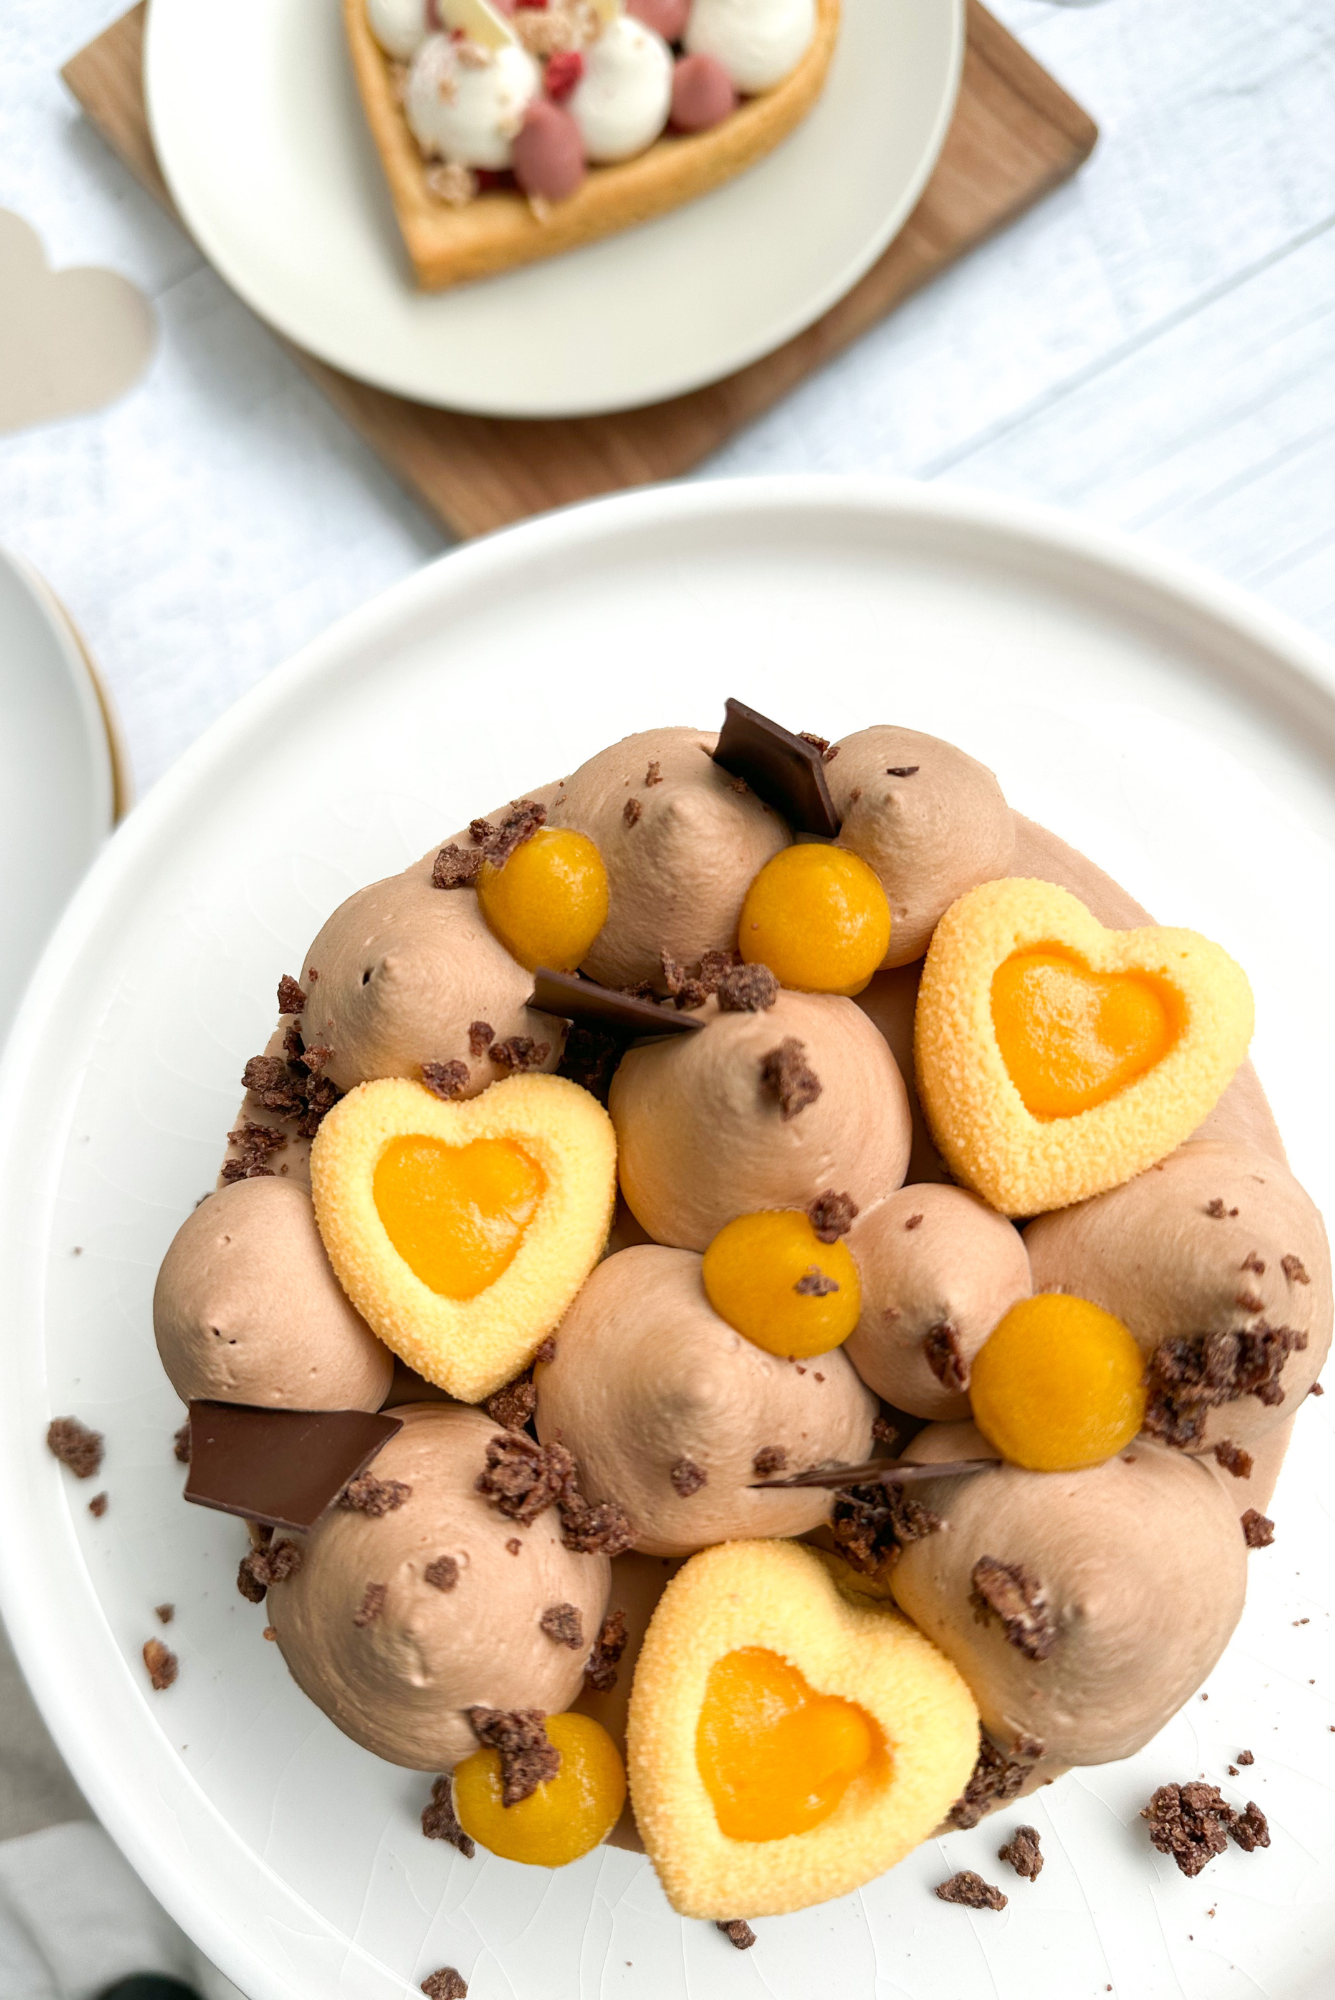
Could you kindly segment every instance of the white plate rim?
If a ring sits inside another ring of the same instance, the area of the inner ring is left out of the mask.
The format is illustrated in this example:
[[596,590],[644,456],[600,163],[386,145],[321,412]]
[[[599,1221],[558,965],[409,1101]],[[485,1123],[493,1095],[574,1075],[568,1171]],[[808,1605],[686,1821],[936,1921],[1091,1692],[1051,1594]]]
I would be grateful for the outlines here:
[[[154,25],[160,9],[150,0],[143,50],[144,98],[154,152],[172,200],[190,237],[227,284],[258,317],[299,350],[369,386],[431,407],[517,420],[578,418],[605,415],[671,400],[723,380],[777,350],[818,321],[858,284],[906,223],[936,165],[954,115],[963,72],[966,38],[966,0],[947,0],[952,10],[950,55],[940,100],[917,170],[860,251],[826,282],[785,315],[777,315],[749,338],[715,354],[707,364],[687,369],[660,368],[631,394],[604,400],[585,392],[526,399],[521,383],[504,399],[449,393],[342,350],[335,339],[311,341],[308,329],[295,326],[292,315],[267,298],[223,246],[194,197],[189,177],[177,173],[171,121],[165,108],[169,94],[162,76]],[[764,172],[764,161],[751,171]]]
[[[0,1256],[12,1273],[22,1264],[25,1175],[25,1097],[46,1027],[92,933],[185,803],[256,731],[270,729],[281,712],[309,700],[322,675],[383,638],[385,631],[522,568],[657,523],[707,517],[724,536],[730,522],[820,508],[878,516],[890,530],[919,522],[980,531],[1050,560],[1054,556],[1135,597],[1145,614],[1203,620],[1219,638],[1233,637],[1270,655],[1266,692],[1335,753],[1335,650],[1253,596],[1184,560],[1043,506],[985,492],[872,477],[780,476],[664,487],[587,503],[524,523],[445,555],[348,615],[246,694],[192,746],[116,833],[77,892],[38,965],[0,1065]],[[256,2000],[289,2000],[290,1990],[174,1859],[170,1841],[146,1826],[111,1778],[103,1748],[76,1713],[80,1670],[50,1644],[37,1535],[22,1533],[25,1511],[47,1537],[61,1532],[74,1559],[73,1581],[91,1600],[95,1623],[102,1616],[65,1515],[54,1524],[44,1503],[53,1489],[32,1471],[45,1458],[29,1410],[20,1421],[16,1397],[0,1401],[0,1503],[10,1532],[0,1539],[0,1610],[44,1718],[100,1819],[156,1896],[215,1963]],[[150,1728],[142,1697],[108,1632],[104,1676],[132,1701],[134,1726]],[[240,1842],[180,1766],[182,1784],[220,1824],[221,1837]],[[285,1894],[322,1935],[332,1927],[285,1884]]]

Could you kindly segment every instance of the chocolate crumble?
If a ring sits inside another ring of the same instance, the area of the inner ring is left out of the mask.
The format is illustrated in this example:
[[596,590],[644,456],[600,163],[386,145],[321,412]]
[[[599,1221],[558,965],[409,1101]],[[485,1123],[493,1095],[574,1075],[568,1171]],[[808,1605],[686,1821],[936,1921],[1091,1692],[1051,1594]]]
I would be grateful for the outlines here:
[[624,1043],[612,1032],[589,1024],[575,1023],[569,1029],[557,1073],[575,1082],[605,1105],[613,1075],[624,1049]]
[[917,1228],[922,1224],[924,1217],[922,1213],[918,1212],[906,1219],[904,1226],[906,1231],[912,1231]]
[[977,1826],[991,1806],[1006,1803],[1018,1796],[1030,1774],[1033,1764],[1044,1754],[1045,1746],[1038,1738],[1024,1737],[1017,1742],[1013,1756],[1006,1756],[987,1735],[981,1735],[978,1756],[964,1792],[951,1808],[948,1817],[950,1826],[963,1830]]
[[594,1692],[609,1692],[617,1681],[617,1670],[627,1644],[627,1623],[625,1611],[618,1608],[610,1612],[604,1620],[585,1665],[584,1674],[585,1685]]
[[173,1621],[175,1613],[175,1606],[171,1603],[163,1603],[155,1607],[155,1614],[163,1625],[169,1624]]
[[442,891],[474,887],[484,858],[480,850],[465,850],[451,842],[441,848],[433,862],[432,886]]
[[672,1466],[669,1476],[673,1487],[679,1497],[690,1498],[707,1484],[708,1475],[705,1470],[689,1459],[683,1457]]
[[109,1504],[109,1496],[105,1491],[96,1495],[88,1504],[88,1511],[96,1518],[101,1519],[105,1514]]
[[1270,1546],[1274,1542],[1275,1529],[1274,1522],[1255,1509],[1247,1509],[1240,1518],[1244,1538],[1249,1549],[1258,1549]]
[[728,968],[719,979],[715,989],[720,1012],[766,1012],[776,1003],[780,990],[778,981],[767,966],[758,963]]
[[1254,1289],[1238,1292],[1235,1297],[1235,1303],[1243,1310],[1249,1314],[1257,1314],[1264,1310],[1264,1300]]
[[283,1539],[251,1550],[240,1562],[237,1577],[237,1588],[248,1601],[259,1604],[263,1600],[269,1586],[283,1582],[300,1571],[304,1559],[301,1547],[290,1539]]
[[930,1328],[923,1337],[922,1348],[927,1365],[942,1387],[954,1393],[962,1393],[967,1390],[970,1378],[970,1365],[960,1346],[957,1330],[948,1322],[942,1322]]
[[1194,1879],[1210,1860],[1226,1850],[1229,1833],[1238,1816],[1223,1798],[1217,1787],[1199,1781],[1183,1785],[1169,1784],[1159,1787],[1140,1816],[1147,1821],[1151,1841],[1157,1850],[1171,1857],[1184,1875]]
[[452,1059],[442,1062],[422,1062],[421,1067],[421,1079],[425,1087],[437,1098],[447,1101],[460,1097],[469,1085],[471,1075],[467,1066],[461,1059]]
[[[693,1011],[703,1006],[710,995],[710,989],[702,978],[692,974],[663,947],[658,954],[665,986],[678,1011]],[[651,988],[647,997],[658,998]]]
[[189,1464],[191,1456],[190,1426],[188,1421],[173,1434],[173,1456],[180,1463]]
[[432,1972],[421,1983],[421,1990],[428,2000],[466,2000],[468,1985],[456,1968],[447,1966]]
[[1239,1765],[1246,1766],[1250,1766],[1254,1765],[1255,1761],[1254,1753],[1249,1750],[1242,1750],[1237,1753],[1237,1761]]
[[458,1583],[460,1571],[458,1562],[454,1557],[447,1555],[440,1555],[427,1564],[423,1572],[424,1583],[440,1591],[446,1592],[454,1589]]
[[338,1505],[342,1509],[378,1519],[400,1508],[412,1494],[412,1485],[393,1479],[383,1480],[368,1472],[351,1481],[339,1497]]
[[1225,1439],[1216,1444],[1213,1455],[1221,1467],[1235,1477],[1250,1478],[1254,1462],[1252,1455],[1232,1441]]
[[46,1434],[47,1449],[79,1479],[93,1477],[103,1464],[105,1440],[103,1434],[90,1428],[73,1416],[54,1419],[49,1425]]
[[260,1055],[248,1060],[243,1070],[242,1084],[266,1109],[286,1115],[296,1115],[303,1107],[303,1096],[298,1078],[293,1075],[290,1065],[283,1057]]
[[242,1179],[273,1176],[273,1168],[267,1163],[271,1155],[287,1146],[287,1135],[275,1128],[245,1118],[238,1127],[227,1134],[228,1145],[237,1149],[235,1156],[225,1160],[221,1171],[224,1182],[229,1184]]
[[756,1934],[748,1922],[742,1918],[732,1920],[716,1920],[716,1928],[726,1936],[734,1947],[740,1950],[750,1949],[756,1943]]
[[753,1471],[759,1479],[766,1479],[786,1470],[789,1462],[787,1448],[780,1446],[768,1446],[760,1449],[753,1458]]
[[523,1432],[507,1432],[492,1438],[487,1444],[485,1469],[476,1477],[475,1486],[505,1517],[528,1526],[553,1504],[576,1498],[574,1459],[561,1443],[539,1444]]
[[577,1651],[584,1645],[584,1638],[581,1613],[577,1607],[567,1602],[548,1606],[541,1615],[539,1625],[544,1634],[555,1643]]
[[489,1053],[490,1061],[507,1075],[540,1069],[550,1054],[551,1044],[546,1041],[537,1042],[531,1037],[516,1035],[502,1042],[491,1042]]
[[654,760],[648,764],[643,782],[646,787],[653,787],[663,782],[660,761]]
[[1039,1832],[1033,1826],[1023,1825],[1016,1829],[1009,1842],[998,1849],[998,1858],[1010,1864],[1023,1879],[1036,1880],[1044,1865],[1044,1858],[1041,1852]]
[[794,1284],[793,1290],[799,1295],[804,1296],[825,1297],[838,1292],[840,1288],[837,1281],[820,1271],[819,1267],[811,1265]]
[[537,1394],[531,1371],[526,1371],[485,1399],[482,1407],[492,1421],[511,1431],[524,1431],[536,1408]]
[[1236,1218],[1239,1212],[1237,1208],[1227,1209],[1223,1200],[1216,1196],[1207,1204],[1204,1212],[1213,1219]]
[[562,1526],[562,1543],[565,1548],[575,1553],[604,1554],[613,1558],[628,1551],[634,1544],[634,1530],[624,1510],[616,1502],[606,1501],[590,1504],[577,1497],[559,1503]]
[[908,1494],[903,1486],[877,1483],[840,1490],[835,1497],[832,1519],[832,1533],[839,1553],[857,1571],[871,1575],[897,1560],[901,1547],[942,1529],[942,1518]]
[[277,990],[277,1006],[280,1015],[298,1015],[305,1011],[307,1003],[307,996],[297,981],[285,973],[280,979]]
[[1041,1663],[1050,1655],[1058,1635],[1040,1583],[1017,1564],[1007,1564],[985,1554],[973,1566],[971,1601],[980,1620],[996,1615],[1004,1627],[1006,1640],[1031,1660]]
[[481,1743],[499,1750],[502,1768],[502,1805],[508,1807],[532,1795],[540,1785],[555,1777],[560,1765],[560,1753],[546,1736],[544,1711],[534,1710],[503,1711],[475,1705],[467,1710],[468,1718]]
[[545,824],[547,816],[546,808],[530,799],[514,803],[497,825],[481,819],[470,822],[470,832],[475,842],[481,846],[483,859],[497,869],[502,868],[517,848],[529,839]]
[[822,1091],[820,1080],[805,1060],[805,1043],[790,1035],[760,1058],[760,1086],[777,1097],[782,1120],[786,1123],[818,1099]]
[[388,1593],[388,1586],[384,1583],[370,1583],[366,1587],[361,1606],[353,1618],[354,1627],[364,1628],[376,1620],[384,1609]]
[[523,1545],[520,1539],[516,1537],[506,1540],[505,1547],[507,1552],[516,1557],[521,1554]]
[[421,1826],[424,1837],[433,1840],[443,1840],[454,1847],[467,1858],[473,1858],[476,1850],[474,1841],[463,1829],[454,1810],[452,1794],[452,1779],[448,1776],[440,1776],[433,1781],[430,1801],[421,1811]]
[[1144,1375],[1148,1394],[1145,1429],[1172,1447],[1186,1448],[1200,1441],[1208,1411],[1252,1393],[1266,1406],[1276,1406],[1285,1399],[1280,1377],[1290,1353],[1306,1350],[1309,1338],[1304,1330],[1262,1322],[1253,1328],[1173,1337],[1160,1343],[1151,1356]]
[[1258,1846],[1268,1848],[1270,1840],[1266,1816],[1255,1802],[1249,1801],[1241,1813],[1236,1814],[1229,1829],[1230,1835],[1245,1852],[1253,1852]]
[[142,1655],[153,1691],[164,1691],[176,1681],[179,1671],[178,1657],[159,1639],[154,1636],[145,1642],[142,1649]]
[[494,1040],[496,1030],[485,1020],[476,1020],[471,1023],[468,1030],[470,1055],[475,1059],[480,1058]]
[[1289,1282],[1309,1286],[1311,1280],[1300,1258],[1296,1254],[1288,1253],[1281,1258],[1281,1268]]
[[634,827],[642,817],[643,807],[641,800],[635,797],[629,797],[624,804],[622,817],[627,829]]
[[839,753],[839,746],[831,744],[829,740],[811,732],[802,731],[797,733],[801,740],[808,742],[820,753],[822,764],[830,764]]
[[1239,1268],[1243,1272],[1250,1272],[1258,1276],[1263,1276],[1266,1270],[1266,1264],[1256,1251],[1251,1250]]
[[964,1870],[958,1872],[947,1881],[936,1887],[934,1894],[941,1900],[976,1910],[988,1909],[998,1911],[1007,1907],[1008,1899],[1000,1889],[988,1884],[974,1871]]
[[828,1188],[808,1204],[806,1211],[818,1240],[826,1244],[832,1244],[848,1232],[859,1211],[858,1206],[847,1193],[840,1193]]

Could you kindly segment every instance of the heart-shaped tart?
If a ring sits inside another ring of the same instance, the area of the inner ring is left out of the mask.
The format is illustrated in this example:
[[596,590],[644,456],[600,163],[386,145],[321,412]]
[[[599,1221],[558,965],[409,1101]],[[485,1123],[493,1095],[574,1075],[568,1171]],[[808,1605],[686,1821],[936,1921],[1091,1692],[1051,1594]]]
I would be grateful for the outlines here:
[[474,1100],[444,1103],[416,1082],[387,1078],[357,1087],[325,1117],[311,1151],[312,1191],[320,1233],[337,1277],[358,1311],[386,1345],[426,1378],[465,1402],[478,1402],[522,1371],[560,1319],[603,1252],[615,1198],[616,1148],[612,1123],[592,1095],[565,1078],[524,1073],[496,1083]]
[[668,1585],[650,1625],[636,1668],[627,1727],[628,1771],[637,1826],[671,1904],[683,1915],[716,1920],[783,1913],[845,1894],[893,1866],[939,1823],[968,1780],[978,1749],[978,1713],[966,1686],[948,1660],[914,1627],[885,1607],[845,1597],[822,1557],[795,1542],[743,1541],[714,1546],[693,1557]]
[[1163,1158],[1190,1135],[1210,1112],[1247,1052],[1255,1014],[1246,975],[1223,949],[1192,931],[1152,926],[1126,931],[1106,931],[1075,896],[1046,882],[1009,878],[973,889],[951,906],[937,926],[924,965],[915,1020],[915,1059],[920,1097],[938,1146],[954,1174],[1005,1215],[1022,1216],[1057,1209],[1123,1183]]

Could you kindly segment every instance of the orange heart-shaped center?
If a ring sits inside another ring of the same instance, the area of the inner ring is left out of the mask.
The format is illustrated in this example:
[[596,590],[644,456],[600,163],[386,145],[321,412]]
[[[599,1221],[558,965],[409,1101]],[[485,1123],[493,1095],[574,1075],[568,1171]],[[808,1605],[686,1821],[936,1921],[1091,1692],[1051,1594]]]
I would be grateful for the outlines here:
[[1015,953],[998,967],[992,981],[991,1005],[998,1045],[1010,1076],[1031,1115],[1047,1119],[1070,1117],[1103,1103],[1158,1064],[1176,1042],[1182,1023],[1182,999],[1167,983],[1136,972],[1096,973],[1076,954],[1056,943]]
[[722,1656],[710,1669],[697,1730],[697,1761],[721,1831],[734,1840],[767,1841],[806,1831],[832,1815],[853,1779],[885,1755],[882,1733],[862,1708],[841,1698],[817,1693],[793,1665],[765,1647],[745,1647]]
[[542,1168],[517,1144],[507,1139],[480,1139],[459,1147],[425,1135],[405,1135],[393,1140],[380,1157],[373,1178],[373,1200],[392,1244],[420,1280],[434,1292],[452,1300],[470,1300],[493,1284],[511,1263],[547,1186]]

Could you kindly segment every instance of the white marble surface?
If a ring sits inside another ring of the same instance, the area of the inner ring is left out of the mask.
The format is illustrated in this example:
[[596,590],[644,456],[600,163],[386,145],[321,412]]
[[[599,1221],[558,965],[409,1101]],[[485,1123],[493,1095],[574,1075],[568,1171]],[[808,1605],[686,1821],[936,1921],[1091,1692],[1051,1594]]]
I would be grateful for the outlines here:
[[[960,481],[1056,502],[1189,553],[1335,638],[1335,7],[1327,0],[1112,0],[1081,8],[1034,0],[994,0],[996,10],[1101,122],[1103,142],[1078,180],[930,289],[728,448],[699,475],[860,468]],[[0,21],[0,199],[40,229],[53,263],[104,262],[134,278],[157,304],[162,342],[142,386],[105,413],[0,439],[0,540],[29,556],[68,603],[112,682],[142,789],[244,688],[339,614],[441,550],[445,541],[85,127],[55,71],[114,15],[118,0],[4,0]]]

